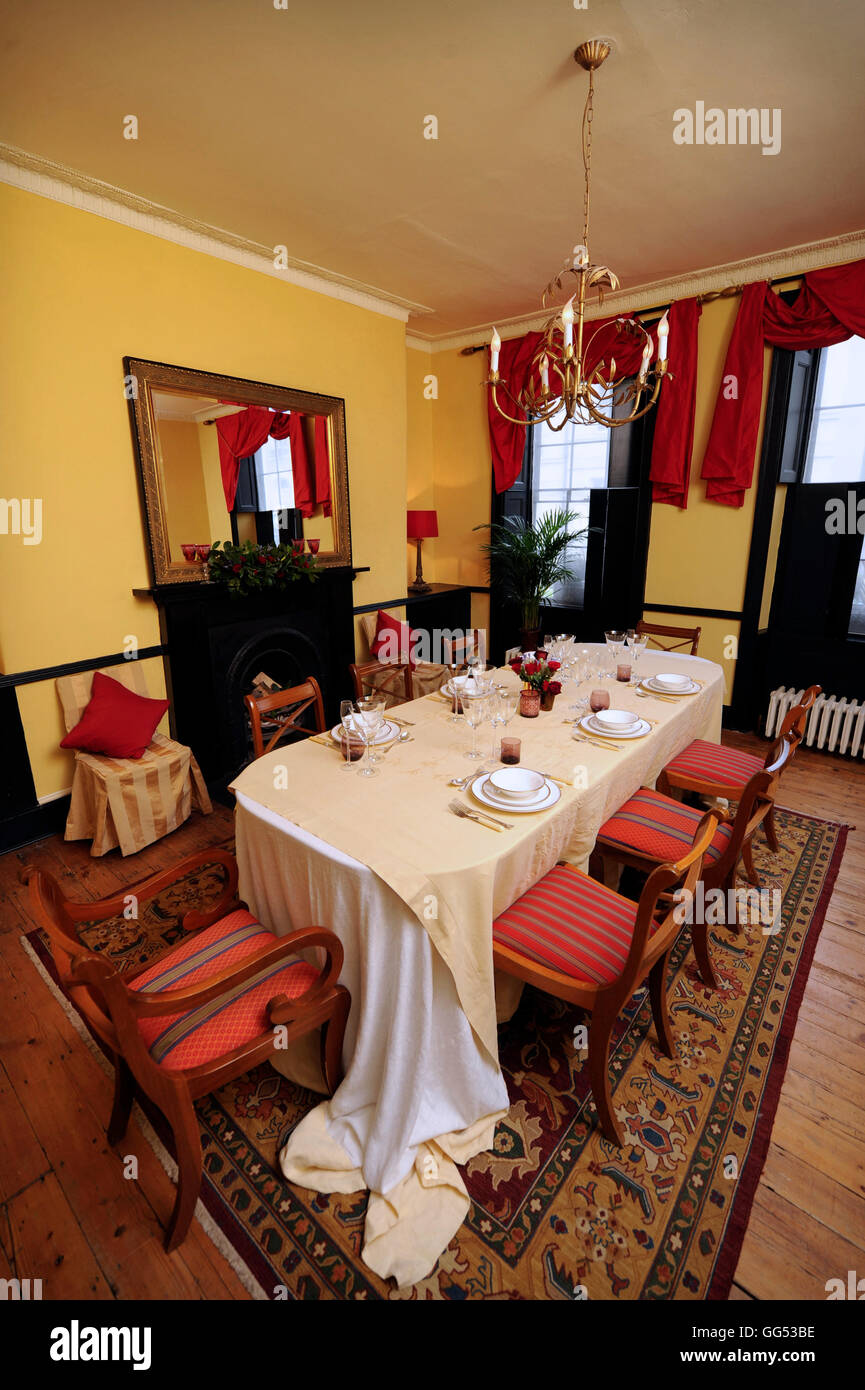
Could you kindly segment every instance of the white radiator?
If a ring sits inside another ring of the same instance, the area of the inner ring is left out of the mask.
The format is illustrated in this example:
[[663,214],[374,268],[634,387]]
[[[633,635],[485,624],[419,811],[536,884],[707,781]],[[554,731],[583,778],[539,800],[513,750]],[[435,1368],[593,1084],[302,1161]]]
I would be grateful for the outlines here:
[[[865,704],[832,695],[821,694],[816,699],[807,719],[804,742],[821,750],[848,755],[852,757],[865,756]],[[765,728],[766,737],[771,737],[776,733],[789,710],[801,701],[804,690],[780,687],[771,692]]]

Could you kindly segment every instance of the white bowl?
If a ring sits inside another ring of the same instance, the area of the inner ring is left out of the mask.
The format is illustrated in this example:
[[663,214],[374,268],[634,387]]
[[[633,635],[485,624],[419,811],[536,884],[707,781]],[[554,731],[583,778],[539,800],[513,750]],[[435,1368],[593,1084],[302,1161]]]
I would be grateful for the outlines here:
[[488,780],[497,794],[515,801],[524,801],[538,794],[545,785],[545,778],[540,774],[531,770],[522,768],[507,768],[492,773]]
[[599,725],[612,731],[625,732],[634,728],[640,721],[639,716],[630,711],[613,709],[601,710],[595,714],[595,720]]
[[653,678],[654,683],[663,688],[672,689],[682,689],[691,684],[690,676],[670,673],[662,673],[656,674]]

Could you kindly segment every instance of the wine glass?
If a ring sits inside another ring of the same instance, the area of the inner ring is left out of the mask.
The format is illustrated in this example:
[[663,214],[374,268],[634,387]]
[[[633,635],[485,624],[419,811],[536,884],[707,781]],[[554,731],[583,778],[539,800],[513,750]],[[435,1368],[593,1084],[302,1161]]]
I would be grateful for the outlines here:
[[488,716],[489,704],[489,693],[485,690],[468,693],[464,693],[461,697],[465,718],[472,730],[472,749],[465,754],[469,758],[475,760],[481,759],[482,755],[477,748],[477,730]]
[[629,630],[627,636],[628,646],[631,652],[632,666],[632,684],[640,684],[637,675],[637,670],[639,661],[646,649],[650,636],[646,633],[640,634],[633,630]]
[[612,663],[613,670],[612,673],[615,676],[617,668],[622,651],[627,639],[627,630],[609,630],[604,633],[607,646],[607,650]]
[[592,674],[592,663],[593,653],[589,647],[580,647],[576,652],[573,664],[574,668],[574,677],[577,683],[577,691],[575,700],[568,708],[578,711],[578,719],[586,713],[589,701],[589,693],[588,689],[583,690],[583,685],[587,686]]
[[459,673],[459,667],[456,661],[452,660],[448,667],[450,674],[448,680],[444,685],[450,689],[451,713],[447,721],[454,724],[460,723],[462,718],[460,700],[456,692],[456,688],[453,683],[454,679]]
[[374,742],[382,724],[384,707],[384,701],[375,697],[357,700],[357,711],[358,729],[362,736],[366,746],[367,756],[364,766],[360,770],[360,776],[371,776],[378,775],[378,769],[373,765],[372,748]]

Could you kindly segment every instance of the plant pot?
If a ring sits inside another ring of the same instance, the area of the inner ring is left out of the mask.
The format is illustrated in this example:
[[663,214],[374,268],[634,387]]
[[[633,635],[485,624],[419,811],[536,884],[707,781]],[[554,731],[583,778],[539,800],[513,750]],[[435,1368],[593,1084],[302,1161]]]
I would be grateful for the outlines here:
[[553,710],[556,697],[555,693],[547,691],[541,694],[540,708],[544,711],[548,712]]
[[540,708],[540,692],[532,689],[525,689],[520,692],[519,714],[524,717],[530,718],[538,716]]
[[539,648],[541,644],[542,636],[541,628],[537,627],[532,629],[520,629],[522,652],[533,652]]

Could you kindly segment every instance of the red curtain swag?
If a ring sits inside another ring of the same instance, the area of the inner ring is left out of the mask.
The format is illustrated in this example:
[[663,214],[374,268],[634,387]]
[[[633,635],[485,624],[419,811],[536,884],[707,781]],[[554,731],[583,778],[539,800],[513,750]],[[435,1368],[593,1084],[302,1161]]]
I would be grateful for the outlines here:
[[[670,310],[670,376],[664,383],[659,398],[650,477],[653,484],[653,500],[686,507],[694,422],[697,349],[697,326],[701,308],[694,299],[675,303]],[[496,492],[504,492],[512,486],[521,470],[525,445],[526,424],[512,424],[499,414],[490,395],[488,401],[489,431]],[[502,343],[498,369],[507,386],[498,393],[505,407],[515,415],[520,413],[513,400],[529,382],[533,357],[544,336],[538,331]],[[641,336],[622,331],[600,333],[586,350],[585,367],[590,373],[601,358],[616,358],[617,374],[634,375],[639,371],[644,341]],[[603,325],[614,323],[618,315],[588,324],[588,339]]]
[[790,306],[763,281],[745,287],[727,353],[724,370],[701,474],[706,481],[706,497],[727,505],[741,508],[752,482],[762,402],[764,343],[797,351],[833,346],[855,335],[865,337],[865,260],[806,274],[796,300]]
[[325,515],[331,515],[329,454],[327,440],[326,421],[323,417],[315,416],[315,468],[311,468],[303,427],[304,414],[300,412],[273,412],[260,406],[249,406],[236,414],[217,419],[221,472],[227,508],[232,511],[235,501],[240,459],[255,453],[269,437],[279,440],[289,437],[291,446],[295,502],[304,517],[310,517],[317,506],[321,506]]

